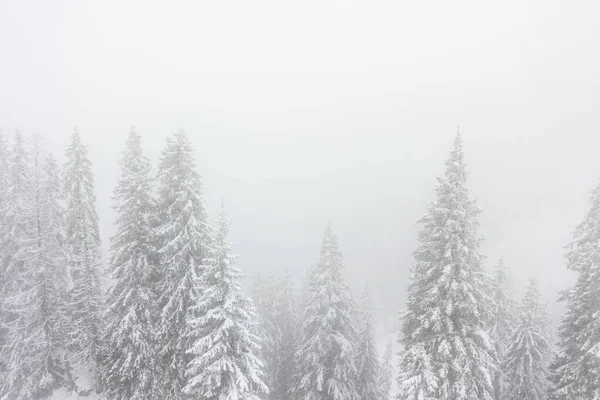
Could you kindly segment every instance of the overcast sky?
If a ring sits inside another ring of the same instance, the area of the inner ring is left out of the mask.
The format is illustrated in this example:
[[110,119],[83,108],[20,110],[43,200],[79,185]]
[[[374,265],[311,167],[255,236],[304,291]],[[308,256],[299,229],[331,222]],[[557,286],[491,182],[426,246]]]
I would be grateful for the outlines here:
[[78,125],[94,162],[102,233],[106,244],[112,229],[111,195],[119,172],[115,162],[132,124],[143,136],[147,154],[156,162],[166,136],[181,126],[189,133],[196,148],[209,212],[214,218],[222,197],[234,222],[233,235],[241,267],[247,272],[287,268],[298,276],[317,261],[325,221],[331,220],[341,240],[352,285],[367,279],[385,293],[403,293],[416,242],[416,222],[434,196],[435,177],[441,176],[457,125],[461,125],[470,172],[469,190],[484,210],[481,220],[489,266],[503,253],[521,288],[528,276],[537,276],[550,302],[573,280],[561,256],[574,228],[588,210],[588,195],[598,181],[600,169],[600,1],[543,0],[482,2],[414,1],[243,0],[237,1],[0,1],[0,124],[5,132],[42,133],[59,157],[74,125]]

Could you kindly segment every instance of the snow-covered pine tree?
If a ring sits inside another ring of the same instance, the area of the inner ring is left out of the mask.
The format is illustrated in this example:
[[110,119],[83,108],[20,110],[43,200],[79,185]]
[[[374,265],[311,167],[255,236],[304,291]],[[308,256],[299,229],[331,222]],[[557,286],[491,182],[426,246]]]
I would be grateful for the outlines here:
[[212,243],[212,248],[204,264],[205,268],[201,276],[196,278],[198,285],[203,291],[198,303],[194,308],[197,316],[189,321],[189,338],[195,340],[188,353],[193,357],[187,369],[186,375],[188,380],[184,390],[190,397],[211,400],[260,400],[263,393],[268,393],[268,389],[261,379],[261,363],[254,353],[259,349],[256,337],[251,333],[251,325],[256,322],[257,317],[253,303],[243,293],[241,289],[242,272],[234,265],[235,259],[231,254],[231,245],[228,241],[229,221],[222,210],[217,236]]
[[264,380],[270,391],[268,398],[275,400],[287,400],[292,398],[293,390],[293,377],[295,373],[295,352],[297,345],[297,307],[293,287],[289,273],[285,272],[278,277],[271,275],[265,278],[259,275],[256,277],[253,296],[259,317],[258,332],[261,342],[260,358],[263,363]]
[[357,375],[356,364],[356,324],[352,317],[354,305],[349,289],[343,282],[342,273],[343,267],[342,254],[337,237],[333,232],[330,224],[328,224],[323,239],[319,263],[311,272],[306,290],[300,344],[296,354],[296,360],[298,367],[298,381],[296,385],[296,396],[301,400],[354,400],[359,398],[355,385]]
[[63,171],[63,196],[65,200],[65,248],[69,270],[72,280],[72,288],[69,295],[71,319],[71,329],[69,333],[69,347],[74,353],[75,362],[89,369],[93,377],[93,389],[97,392],[101,391],[100,369],[102,353],[101,334],[102,336],[101,318],[103,303],[101,288],[102,265],[101,258],[101,244],[98,226],[98,218],[95,207],[96,200],[93,175],[87,149],[81,140],[79,130],[75,128],[66,150],[67,161]]
[[551,355],[551,336],[550,319],[544,306],[540,301],[540,296],[537,281],[531,279],[521,304],[520,319],[511,337],[511,344],[506,353],[505,360],[506,386],[502,399],[509,400],[542,400],[546,398],[547,392],[547,368]]
[[151,165],[149,160],[143,155],[140,135],[132,128],[126,143],[126,148],[120,163],[121,175],[114,193],[115,209],[117,215],[116,226],[117,230],[111,241],[110,275],[115,284],[108,291],[107,302],[106,357],[104,371],[105,393],[112,400],[146,400],[165,398],[160,395],[160,384],[155,373],[156,357],[155,323],[158,313],[158,308],[156,288],[157,282],[157,267],[154,259],[155,251],[154,247],[153,218],[155,212],[150,175]]
[[384,356],[382,366],[382,372],[381,377],[379,383],[384,399],[386,400],[390,399],[391,391],[392,393],[394,375],[393,374],[394,369],[393,362],[393,356],[392,343],[391,341],[387,344]]
[[414,254],[416,262],[411,271],[411,282],[408,289],[407,309],[403,316],[401,343],[405,349],[401,367],[399,399],[412,400],[427,398],[462,400],[493,400],[493,389],[492,380],[498,364],[493,340],[489,336],[487,323],[492,317],[492,300],[486,290],[489,286],[489,279],[485,274],[481,265],[482,256],[479,252],[481,239],[477,232],[477,215],[481,212],[469,197],[466,185],[467,175],[461,136],[457,134],[452,151],[446,163],[445,177],[439,178],[436,190],[437,199],[429,205],[427,215],[420,219],[421,227],[418,238],[420,244]]
[[368,286],[366,286],[361,300],[360,309],[359,331],[357,342],[357,353],[356,364],[358,372],[356,383],[356,389],[359,395],[359,400],[384,400],[384,394],[380,382],[382,371],[377,352],[375,333],[375,324],[373,314],[373,307],[371,297]]
[[579,400],[600,398],[600,358],[596,355],[600,353],[600,289],[600,254],[597,250],[600,246],[600,185],[593,190],[590,201],[592,207],[574,233],[574,241],[569,245],[566,257],[568,268],[579,275],[573,288],[562,294],[561,300],[566,303],[567,310],[563,318],[559,331],[559,349],[550,367],[551,388],[549,392],[551,400]]
[[510,273],[504,262],[502,257],[494,269],[492,283],[493,285],[494,307],[495,305],[491,331],[491,336],[495,343],[500,366],[494,376],[494,398],[497,400],[503,399],[504,387],[504,375],[505,355],[507,350],[511,344],[511,338],[515,327],[518,322],[517,304],[514,299],[514,295]]
[[186,133],[180,129],[173,136],[168,138],[160,159],[157,178],[159,186],[159,199],[157,205],[157,254],[159,266],[159,304],[161,315],[159,327],[160,354],[163,358],[162,362],[164,383],[160,386],[165,390],[165,397],[176,400],[184,397],[182,390],[186,383],[185,372],[192,356],[186,352],[191,348],[192,341],[188,334],[189,330],[188,321],[196,316],[193,310],[201,294],[195,286],[202,269],[203,259],[210,243],[210,231],[203,199],[201,178],[196,169],[194,150]]

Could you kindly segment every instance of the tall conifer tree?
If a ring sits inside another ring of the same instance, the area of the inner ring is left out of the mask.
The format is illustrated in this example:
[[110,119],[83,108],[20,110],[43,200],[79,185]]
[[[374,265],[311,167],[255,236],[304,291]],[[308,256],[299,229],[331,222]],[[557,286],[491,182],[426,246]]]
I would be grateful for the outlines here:
[[66,162],[63,173],[63,192],[66,210],[65,217],[65,247],[69,269],[73,285],[70,294],[70,310],[72,321],[70,333],[70,347],[74,352],[76,361],[89,369],[93,377],[93,389],[97,392],[101,391],[100,368],[103,348],[101,343],[102,335],[101,318],[103,307],[103,299],[101,289],[102,266],[101,257],[101,244],[98,225],[98,218],[95,207],[96,199],[93,173],[86,146],[82,143],[79,131],[75,128],[66,150]]
[[[16,275],[13,283],[17,283],[8,294],[5,305],[15,318],[8,327],[8,342],[4,349],[3,356],[10,361],[4,398],[11,399],[34,399],[48,396],[55,388],[70,384],[69,373],[66,361],[65,336],[66,275],[64,254],[62,250],[62,211],[58,203],[59,192],[57,171],[52,159],[44,160],[40,136],[36,135],[31,140],[30,164],[21,178],[27,182],[27,192],[20,193],[20,214],[25,227],[18,239],[18,248],[13,260],[21,263],[21,269],[13,270]],[[24,166],[15,160],[21,166],[15,169],[21,170]],[[15,152],[24,154],[20,148]]]
[[566,257],[568,268],[578,274],[577,280],[573,288],[563,293],[561,300],[566,303],[567,310],[563,318],[559,331],[559,349],[551,365],[551,378],[550,399],[555,400],[579,400],[600,398],[600,358],[596,355],[600,353],[600,283],[600,238],[600,184],[591,194],[591,208],[580,225],[575,229],[573,242],[569,245]]
[[404,314],[401,341],[406,350],[402,359],[399,398],[411,400],[426,398],[461,400],[493,400],[492,379],[498,365],[494,344],[489,335],[487,322],[492,319],[492,300],[486,292],[489,281],[481,266],[482,256],[479,252],[481,239],[477,232],[477,217],[480,212],[470,197],[466,186],[467,174],[461,135],[457,134],[452,151],[446,163],[446,172],[444,178],[439,178],[436,190],[437,199],[429,205],[427,215],[420,220],[419,245],[414,254],[416,262],[411,271],[411,282],[409,286],[407,310]]
[[189,322],[197,316],[194,311],[202,293],[197,287],[198,278],[202,275],[203,263],[210,241],[210,233],[204,201],[202,195],[202,185],[200,176],[197,171],[193,148],[186,133],[180,129],[173,136],[168,138],[160,160],[158,170],[159,198],[157,206],[157,255],[160,268],[159,304],[161,315],[158,330],[162,360],[165,396],[170,399],[179,399],[184,397],[183,388],[186,384],[185,372],[192,357],[188,352],[192,345],[192,340],[189,334]]
[[149,160],[143,155],[140,135],[132,129],[126,144],[126,148],[120,163],[121,169],[121,176],[114,193],[117,232],[112,238],[111,248],[110,271],[114,284],[108,292],[107,306],[107,317],[108,323],[106,339],[108,350],[105,370],[106,392],[109,398],[115,400],[138,400],[163,399],[160,395],[160,383],[157,379],[155,327],[158,313],[157,294],[157,270],[155,259],[153,224],[152,219],[155,213],[150,176],[151,165]]
[[5,335],[4,342],[0,356],[6,364],[6,370],[0,382],[0,399],[34,397],[36,383],[31,377],[35,355],[33,348],[23,346],[29,338],[28,325],[31,321],[31,315],[28,309],[33,290],[32,274],[26,263],[31,244],[32,215],[31,210],[31,172],[28,165],[29,159],[24,139],[21,133],[17,131],[8,165],[6,188],[2,212],[4,219],[2,228],[2,259],[3,279],[0,283],[2,287],[2,318],[1,322]]

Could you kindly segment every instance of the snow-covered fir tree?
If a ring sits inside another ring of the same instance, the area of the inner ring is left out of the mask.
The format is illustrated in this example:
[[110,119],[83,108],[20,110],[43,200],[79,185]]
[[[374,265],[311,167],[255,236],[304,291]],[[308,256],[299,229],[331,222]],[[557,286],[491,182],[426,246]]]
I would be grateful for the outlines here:
[[66,356],[65,339],[66,325],[66,295],[67,281],[64,254],[62,250],[62,213],[58,201],[60,193],[56,165],[52,158],[44,159],[40,137],[36,135],[32,139],[30,155],[31,161],[27,175],[23,174],[21,178],[27,181],[28,193],[21,193],[23,217],[27,225],[25,236],[21,237],[19,249],[14,257],[21,262],[23,267],[18,276],[18,287],[13,289],[6,300],[5,305],[10,312],[18,317],[9,325],[8,336],[9,341],[3,356],[11,360],[4,399],[36,399],[49,395],[54,389],[71,383]]
[[505,386],[504,381],[504,377],[505,355],[508,348],[511,344],[511,338],[515,327],[518,322],[517,304],[514,298],[514,293],[510,273],[504,262],[504,258],[501,258],[493,271],[492,287],[494,299],[494,313],[492,322],[491,335],[495,343],[500,366],[494,376],[494,397],[496,400],[503,399],[503,395]]
[[157,267],[155,261],[155,244],[152,219],[155,212],[150,175],[151,165],[149,160],[143,155],[140,135],[132,129],[126,143],[126,148],[120,163],[121,175],[114,193],[115,209],[117,215],[116,226],[117,230],[111,241],[110,275],[114,283],[108,293],[107,300],[106,357],[104,371],[107,397],[113,400],[129,400],[164,399],[160,394],[160,383],[157,379],[156,366],[156,351],[155,328],[158,309],[156,286],[157,282]]
[[44,254],[44,274],[46,274],[48,283],[49,311],[46,316],[48,322],[46,328],[50,330],[54,348],[64,372],[62,379],[63,384],[69,389],[74,387],[70,360],[67,353],[68,343],[68,334],[71,328],[71,321],[69,315],[68,293],[69,273],[67,269],[66,253],[64,248],[65,244],[65,211],[61,200],[62,196],[60,170],[57,160],[52,154],[47,154],[43,162],[43,173],[44,179],[40,198],[41,210],[43,216],[42,223],[42,233],[43,245],[40,253]]
[[373,307],[371,297],[368,286],[365,287],[360,306],[359,321],[359,329],[357,341],[357,353],[356,364],[358,372],[357,379],[355,383],[360,400],[384,400],[385,398],[382,386],[380,380],[383,373],[379,360],[375,335],[375,323],[373,315]]
[[187,368],[186,375],[188,379],[184,391],[193,398],[199,398],[209,400],[260,400],[263,393],[268,393],[268,389],[261,379],[261,363],[254,353],[259,349],[258,340],[251,332],[251,325],[258,319],[253,303],[243,293],[241,289],[242,272],[234,265],[235,260],[231,253],[231,245],[228,241],[229,221],[222,211],[218,233],[212,243],[212,248],[204,264],[205,268],[201,276],[197,277],[198,285],[203,291],[198,303],[194,307],[197,317],[188,320],[189,330],[188,336],[195,341],[188,353],[193,357]]
[[511,337],[511,344],[506,353],[505,358],[506,386],[502,396],[502,400],[546,400],[548,386],[547,381],[548,373],[547,368],[551,355],[551,322],[544,306],[541,302],[537,281],[531,279],[521,304],[520,319]]
[[[13,147],[9,157],[5,163],[5,187],[3,193],[2,214],[1,239],[2,259],[2,279],[0,283],[3,295],[6,296],[18,290],[18,280],[20,275],[18,271],[22,269],[23,261],[22,256],[17,255],[27,239],[30,213],[28,209],[30,192],[30,173],[28,163],[28,157],[24,139],[21,133],[17,132],[15,136]],[[3,319],[4,323],[12,319],[8,310],[2,310],[9,313]],[[7,158],[9,153],[5,151]]]
[[600,271],[600,213],[600,184],[591,194],[591,208],[580,225],[575,229],[573,241],[566,256],[567,267],[578,274],[577,280],[573,288],[562,294],[561,300],[566,303],[567,310],[563,318],[559,331],[559,349],[550,367],[551,375],[550,400],[579,400],[600,398],[600,358],[596,355],[600,353],[600,324],[598,323],[600,315]]
[[192,356],[187,351],[191,348],[192,340],[188,334],[190,328],[188,322],[196,316],[194,310],[202,293],[196,286],[202,271],[204,258],[210,241],[210,231],[203,199],[201,178],[197,171],[193,148],[186,133],[179,129],[173,136],[168,138],[160,159],[157,178],[159,186],[159,196],[157,207],[156,247],[159,267],[159,304],[161,316],[159,323],[159,335],[163,382],[161,386],[165,391],[165,397],[171,399],[179,399],[184,397],[182,390],[186,383],[185,372]]
[[354,306],[351,294],[342,277],[343,266],[342,255],[337,236],[333,232],[330,224],[328,224],[323,239],[319,263],[311,272],[306,290],[300,344],[296,354],[298,369],[298,381],[296,385],[296,397],[301,400],[354,400],[359,398],[355,385],[357,376],[356,363],[356,324],[352,317]]
[[258,335],[261,340],[261,346],[260,357],[263,364],[264,380],[270,390],[269,399],[286,400],[291,399],[293,394],[293,377],[295,373],[295,353],[298,338],[297,329],[297,306],[290,274],[285,272],[278,276],[257,277],[254,289],[254,297],[259,316]]
[[436,189],[437,199],[428,206],[427,215],[420,219],[421,228],[418,235],[419,245],[414,254],[416,262],[411,271],[411,281],[409,285],[407,308],[403,316],[401,343],[405,350],[401,364],[400,388],[399,399],[412,400],[427,398],[462,400],[493,400],[492,379],[498,365],[494,344],[488,333],[493,301],[486,291],[489,286],[489,280],[481,266],[482,256],[479,252],[481,239],[477,232],[477,217],[480,211],[471,200],[466,186],[467,176],[461,136],[457,134],[452,151],[446,163],[446,172],[444,178],[439,178]]
[[66,150],[67,161],[63,171],[63,194],[65,201],[65,247],[69,269],[72,280],[72,288],[70,292],[70,300],[71,325],[69,347],[74,353],[76,362],[89,369],[94,379],[94,391],[101,391],[100,371],[102,352],[102,333],[101,318],[103,307],[103,299],[101,289],[102,266],[101,257],[101,244],[98,226],[98,218],[95,206],[96,200],[93,175],[87,149],[81,140],[79,130],[75,128]]
[[32,354],[34,349],[23,347],[29,336],[28,325],[31,321],[31,316],[28,310],[33,290],[33,274],[25,263],[31,244],[32,219],[31,210],[31,175],[28,163],[28,156],[24,137],[17,131],[8,165],[7,184],[2,212],[3,216],[2,233],[2,262],[3,278],[0,282],[2,286],[2,318],[1,322],[5,335],[0,357],[6,364],[6,370],[0,382],[0,396],[1,400],[32,398],[35,394],[36,382],[29,378],[34,365],[36,354]]
[[392,392],[394,376],[393,373],[394,369],[393,360],[393,350],[392,343],[390,340],[387,344],[383,359],[383,363],[381,365],[381,369],[382,371],[379,383],[384,399],[390,399],[391,392]]

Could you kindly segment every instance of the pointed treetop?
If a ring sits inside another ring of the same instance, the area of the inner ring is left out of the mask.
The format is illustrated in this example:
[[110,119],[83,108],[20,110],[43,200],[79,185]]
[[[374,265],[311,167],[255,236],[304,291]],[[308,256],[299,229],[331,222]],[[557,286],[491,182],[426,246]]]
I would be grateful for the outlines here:
[[455,182],[457,181],[463,184],[466,183],[467,174],[466,169],[466,164],[464,158],[463,143],[461,134],[458,129],[454,141],[454,147],[449,156],[446,162],[446,171],[445,175],[447,179],[451,182]]
[[71,138],[74,143],[81,143],[81,138],[80,131],[77,125],[75,125],[73,129],[73,134],[72,132]]

